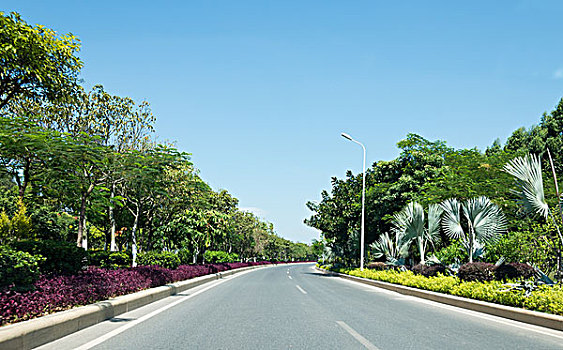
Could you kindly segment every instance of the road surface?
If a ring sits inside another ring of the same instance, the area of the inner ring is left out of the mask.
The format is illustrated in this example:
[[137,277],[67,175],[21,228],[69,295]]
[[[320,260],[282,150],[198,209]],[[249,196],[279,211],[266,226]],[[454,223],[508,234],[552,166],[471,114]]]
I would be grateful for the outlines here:
[[136,349],[400,349],[563,349],[563,333],[420,299],[315,272],[313,264],[268,267],[228,277],[184,292],[120,316],[43,346],[38,349]]

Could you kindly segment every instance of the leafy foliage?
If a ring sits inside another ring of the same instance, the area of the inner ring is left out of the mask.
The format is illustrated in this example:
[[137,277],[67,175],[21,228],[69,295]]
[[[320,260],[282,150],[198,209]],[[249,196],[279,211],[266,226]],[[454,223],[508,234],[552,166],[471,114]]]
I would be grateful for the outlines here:
[[436,257],[441,263],[446,265],[457,264],[468,259],[467,251],[465,249],[462,243],[458,240],[452,240],[449,244],[440,249],[435,252]]
[[494,263],[502,257],[507,261],[522,263],[532,263],[546,273],[550,273],[554,271],[556,266],[556,260],[552,253],[553,248],[556,244],[553,237],[557,237],[552,223],[541,224],[532,222],[527,228],[523,228],[517,231],[510,232],[502,237],[498,242],[487,245],[486,250],[485,261]]
[[39,265],[44,259],[41,255],[33,255],[26,252],[18,251],[14,250],[7,246],[0,246],[0,289],[12,286],[18,290],[22,290],[29,289],[30,287],[39,277],[40,272]]
[[226,252],[222,251],[213,251],[209,250],[204,253],[204,260],[209,263],[229,263],[234,262],[238,260],[238,255],[236,254],[230,254]]
[[75,55],[80,47],[77,38],[70,34],[59,36],[52,30],[39,25],[34,27],[28,25],[17,12],[6,15],[0,11],[0,35],[2,42],[0,49],[0,109],[13,99],[22,96],[30,97],[36,99],[47,99],[52,100],[67,96],[73,92],[77,85],[77,79],[82,63]]
[[39,241],[33,240],[24,240],[14,242],[11,244],[14,249],[36,255],[41,255],[46,259],[39,263],[41,273],[48,274],[75,274],[83,268],[87,262],[87,254],[85,250],[78,247],[74,244],[68,242],[64,242],[48,240]]
[[126,267],[131,265],[132,256],[123,252],[97,251],[88,251],[88,259],[89,265],[94,266],[105,268],[114,269]]
[[180,265],[180,261],[179,257],[175,254],[170,252],[165,252],[151,251],[149,252],[139,253],[138,258],[138,265],[143,266],[160,266],[164,268],[171,269],[175,269]]

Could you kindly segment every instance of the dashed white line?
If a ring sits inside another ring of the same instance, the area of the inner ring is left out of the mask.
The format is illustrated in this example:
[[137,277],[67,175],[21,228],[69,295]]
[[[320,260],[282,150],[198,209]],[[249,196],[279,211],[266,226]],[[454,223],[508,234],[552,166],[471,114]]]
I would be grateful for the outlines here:
[[353,329],[344,322],[342,321],[336,321],[336,323],[349,333],[351,335],[367,349],[372,350],[379,350],[379,349],[360,334]]
[[289,279],[292,279],[292,276],[288,276]]
[[301,292],[304,294],[307,294],[307,292],[302,288],[298,285],[296,285],[296,288]]

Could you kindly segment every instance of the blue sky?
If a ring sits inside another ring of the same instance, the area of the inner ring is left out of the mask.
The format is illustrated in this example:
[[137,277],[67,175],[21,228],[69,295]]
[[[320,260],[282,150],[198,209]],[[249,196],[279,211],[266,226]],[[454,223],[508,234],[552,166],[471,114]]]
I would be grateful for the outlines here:
[[366,145],[368,164],[397,157],[396,143],[411,131],[432,140],[440,139],[457,148],[485,148],[499,137],[503,143],[515,128],[537,124],[543,112],[551,110],[563,96],[563,47],[561,43],[563,2],[557,1],[250,1],[65,1],[3,0],[0,9],[6,12],[17,11],[31,24],[40,23],[61,33],[72,32],[82,40],[83,78],[87,86],[102,84],[113,94],[148,100],[157,118],[157,133],[161,140],[175,141],[179,149],[192,153],[192,160],[214,189],[225,188],[240,200],[241,206],[274,223],[278,234],[295,241],[309,242],[319,234],[301,222],[310,215],[304,204],[309,200],[318,200],[322,189],[330,189],[330,176],[343,177],[347,169],[361,171],[361,148],[339,136],[345,131]]

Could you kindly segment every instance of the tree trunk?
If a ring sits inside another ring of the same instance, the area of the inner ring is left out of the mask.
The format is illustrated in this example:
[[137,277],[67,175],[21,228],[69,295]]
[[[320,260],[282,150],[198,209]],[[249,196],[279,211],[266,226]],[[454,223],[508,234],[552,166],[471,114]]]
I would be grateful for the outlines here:
[[418,240],[420,256],[421,256],[421,260],[420,262],[423,266],[425,263],[425,249],[423,243],[423,241],[420,237]]
[[136,206],[136,212],[134,215],[134,224],[132,230],[132,253],[133,257],[132,262],[132,267],[136,267],[137,265],[136,259],[137,255],[137,250],[136,233],[138,225],[138,221],[140,210],[140,206],[138,203]]
[[79,247],[83,247],[82,242],[85,223],[85,218],[86,200],[86,196],[84,193],[81,199],[81,202],[79,214],[78,230],[77,241],[77,246]]
[[86,215],[85,217],[86,206],[87,200],[94,188],[94,184],[92,182],[86,192],[82,194],[81,201],[79,216],[78,230],[77,241],[77,246],[79,247],[83,247],[82,243],[82,239],[85,225]]
[[[116,223],[114,215],[114,209],[113,204],[110,204],[108,213],[110,221],[110,234],[111,240],[110,247],[110,251],[117,251],[116,238]],[[112,182],[111,193],[110,195],[112,199],[115,195],[115,184],[116,183]]]

